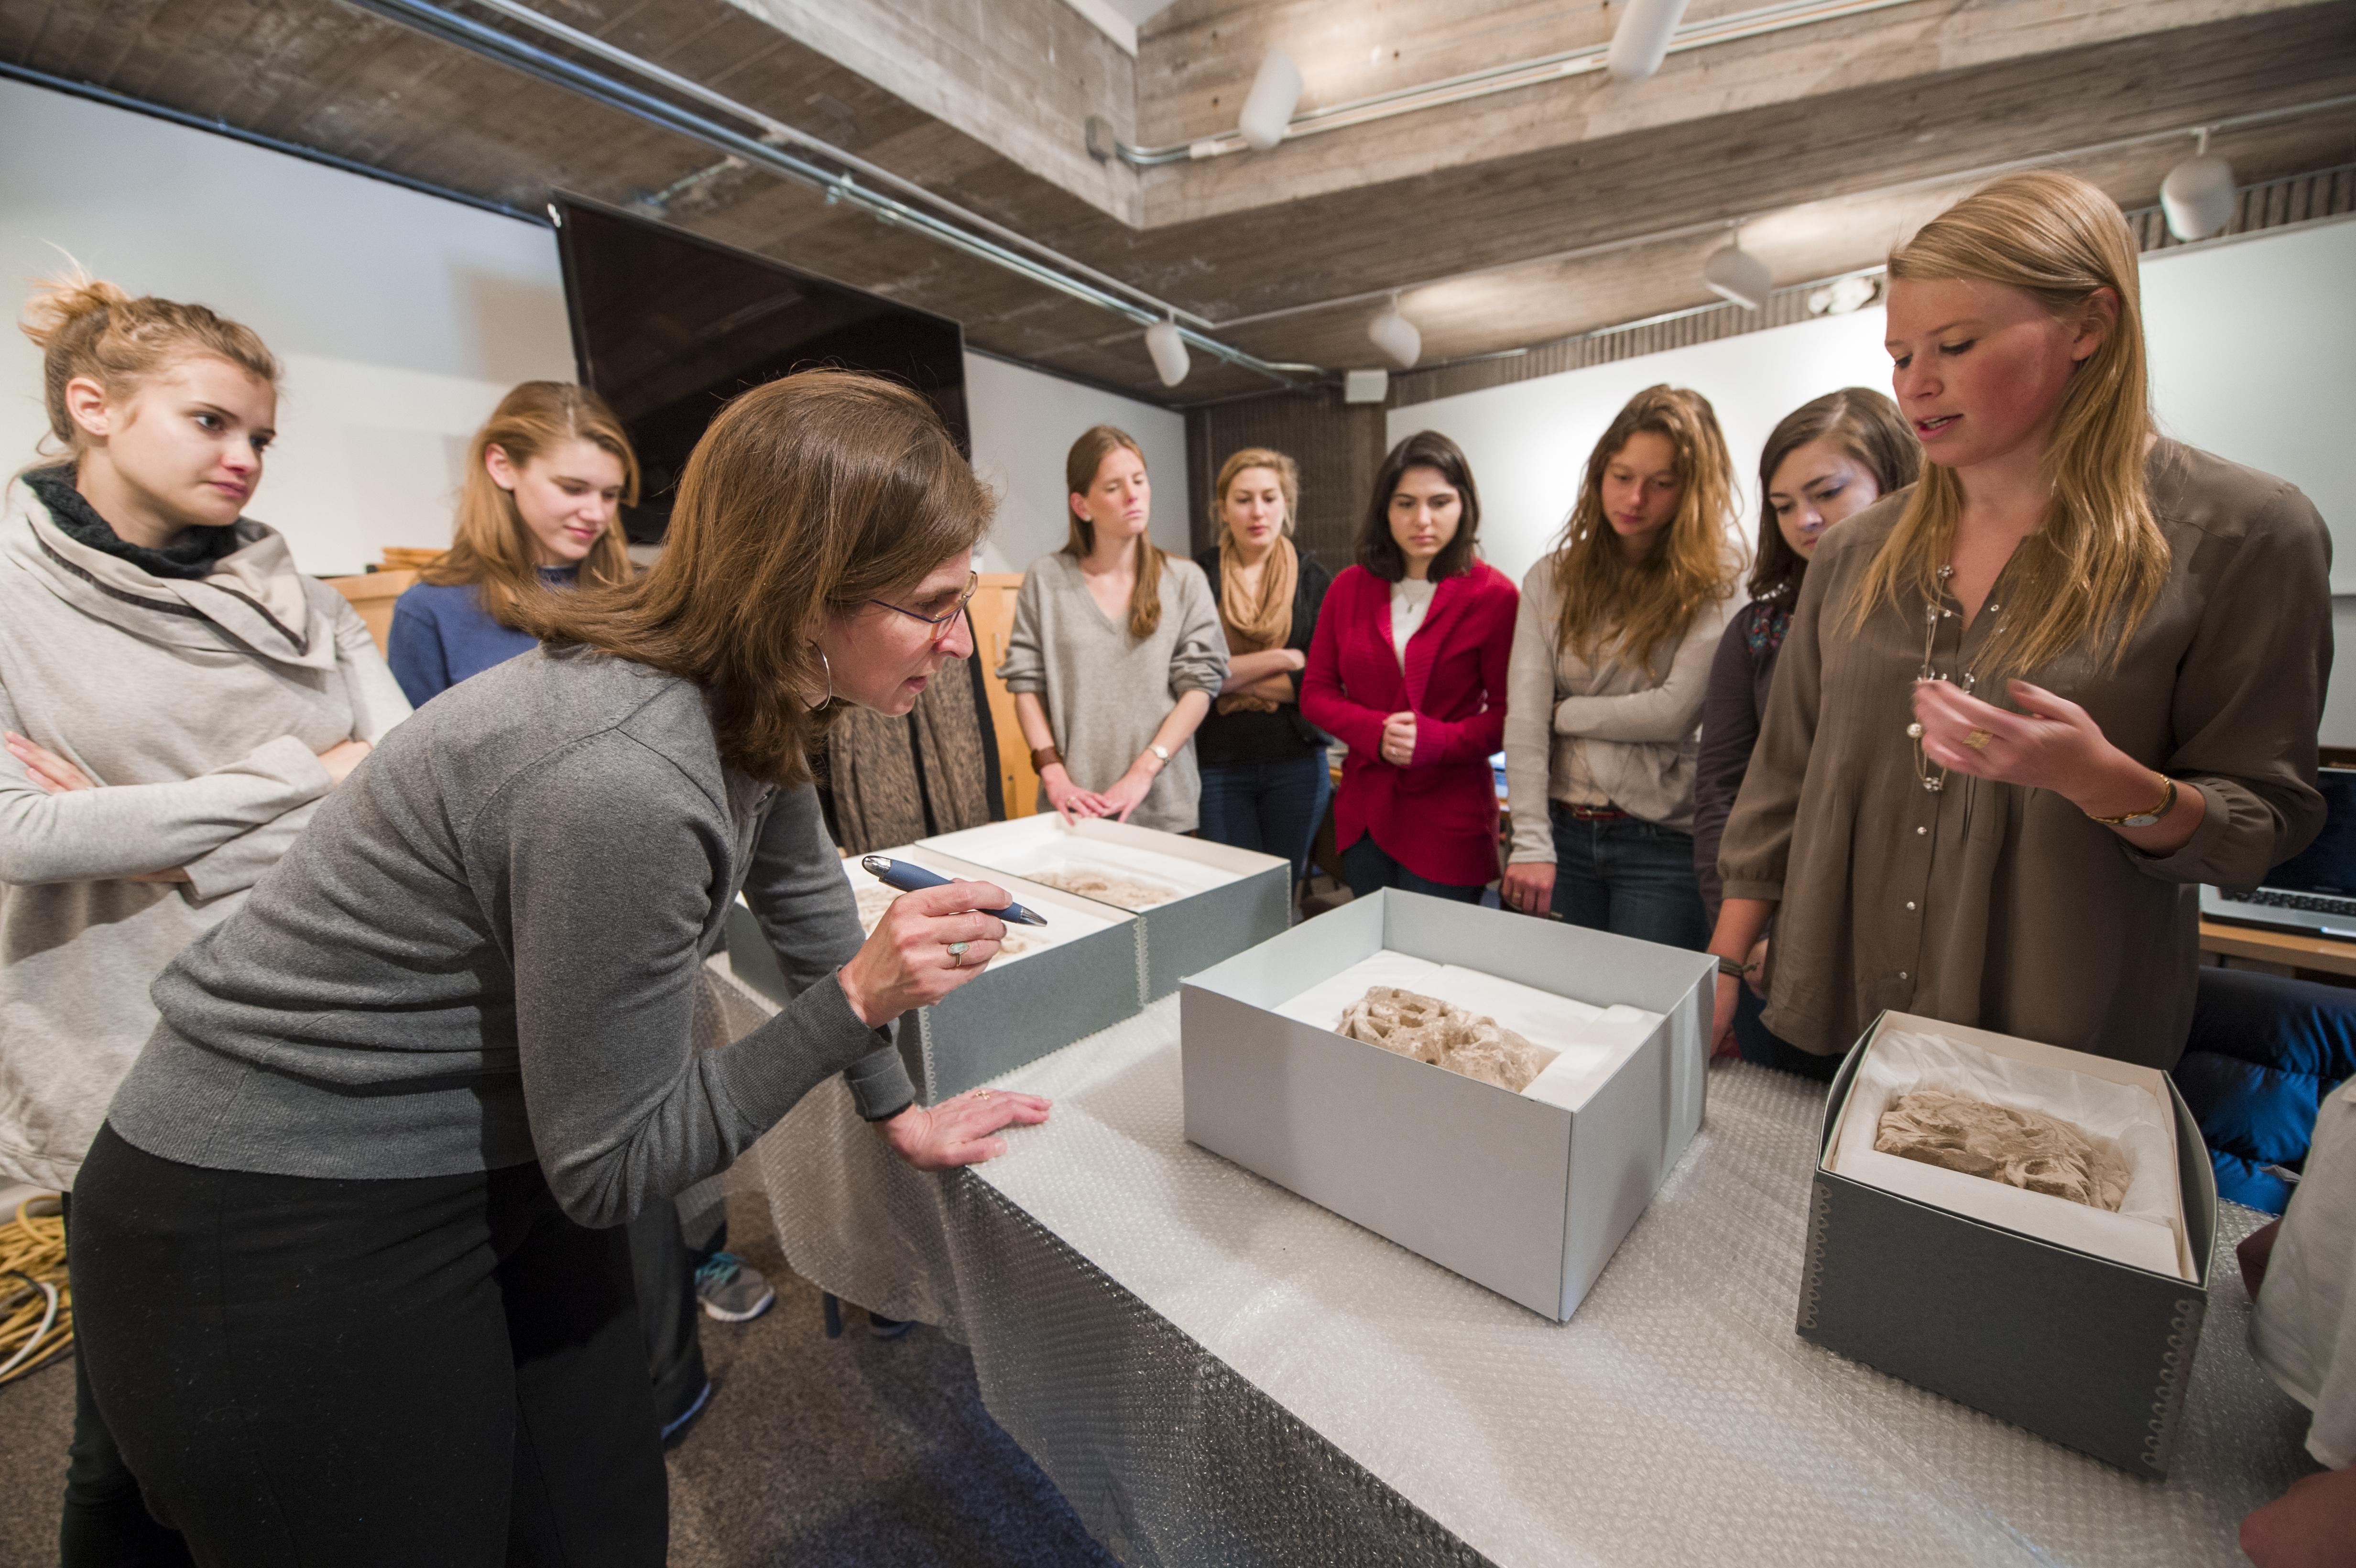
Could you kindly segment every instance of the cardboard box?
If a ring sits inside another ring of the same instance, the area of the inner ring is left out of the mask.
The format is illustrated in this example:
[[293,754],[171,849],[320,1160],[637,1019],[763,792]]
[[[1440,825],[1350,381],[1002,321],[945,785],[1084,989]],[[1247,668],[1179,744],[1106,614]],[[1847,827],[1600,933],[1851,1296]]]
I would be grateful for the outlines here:
[[1049,812],[919,840],[923,847],[1016,877],[1063,871],[1103,872],[1173,887],[1179,896],[1137,911],[1142,1004],[1176,991],[1183,979],[1288,929],[1293,887],[1289,860],[1187,837],[1095,818],[1070,825]]
[[[1796,1329],[1804,1339],[2143,1477],[2166,1475],[2204,1317],[2216,1219],[2214,1179],[2195,1120],[2165,1072],[1923,1018],[1884,1012],[1846,1059],[1828,1098],[1812,1195],[1808,1247]],[[1860,1066],[1870,1042],[1893,1027],[1947,1036],[2002,1055],[2143,1087],[2172,1115],[2183,1229],[2181,1264],[2191,1280],[2126,1265],[1856,1181],[1827,1168]]]
[[[920,847],[878,851],[955,879],[991,880],[1050,923],[1044,929],[1012,925],[1009,935],[1039,944],[1020,955],[999,956],[983,973],[935,1004],[903,1015],[897,1042],[923,1103],[937,1103],[1135,1015],[1138,1010],[1136,918],[1121,911],[991,871]],[[751,912],[740,899],[728,912],[728,946],[732,968],[738,977],[782,1003],[790,997],[784,976]],[[883,887],[854,858],[843,860],[844,873],[855,889]]]
[[[1187,981],[1181,999],[1185,1134],[1188,1139],[1550,1318],[1568,1319],[1700,1125],[1716,962],[1708,955],[1417,894],[1387,891],[1312,919]],[[1415,1061],[1278,1013],[1295,996],[1386,949],[1469,969],[1600,1007],[1621,1002],[1663,1015],[1660,1023],[1600,1072],[1575,1109],[1547,1103]]]

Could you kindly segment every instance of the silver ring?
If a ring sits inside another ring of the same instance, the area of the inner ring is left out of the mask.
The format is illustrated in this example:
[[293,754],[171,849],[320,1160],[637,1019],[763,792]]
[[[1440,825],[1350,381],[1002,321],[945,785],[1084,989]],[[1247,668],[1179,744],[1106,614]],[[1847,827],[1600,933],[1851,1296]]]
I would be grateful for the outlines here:
[[958,941],[948,944],[947,951],[952,961],[952,967],[961,967],[962,958],[970,946],[969,941]]

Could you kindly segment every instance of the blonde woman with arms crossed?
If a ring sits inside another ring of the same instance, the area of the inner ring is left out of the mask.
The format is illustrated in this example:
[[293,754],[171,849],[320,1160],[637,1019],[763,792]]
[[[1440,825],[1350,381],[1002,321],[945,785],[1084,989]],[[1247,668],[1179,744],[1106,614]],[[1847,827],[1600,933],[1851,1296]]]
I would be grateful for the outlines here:
[[[365,627],[337,591],[299,572],[281,534],[246,516],[274,435],[278,364],[256,333],[202,306],[128,293],[78,275],[36,291],[22,325],[43,356],[43,400],[59,457],[27,469],[11,486],[0,555],[0,1176],[72,1193],[112,1097],[157,1022],[149,985],[184,946],[232,914],[372,748],[410,711]],[[150,1518],[91,1402],[86,1356],[76,1353],[77,1414],[61,1529],[68,1560],[114,1563],[186,1560],[180,1541]]]
[[2180,1056],[2191,1018],[2200,883],[2252,884],[2320,827],[2315,740],[2331,649],[2326,531],[2313,506],[2292,485],[2158,436],[2149,412],[2135,246],[2118,208],[2082,179],[2042,172],[2006,176],[1934,219],[1891,256],[1887,332],[1897,400],[1924,447],[1922,482],[1843,524],[1817,549],[1785,641],[1762,731],[1719,851],[1726,899],[1710,947],[1721,959],[1716,1029],[1729,1029],[1738,970],[1773,911],[1764,1021],[1780,1038],[1818,1056],[1844,1052],[1879,1010],[1891,1008],[2166,1069]]

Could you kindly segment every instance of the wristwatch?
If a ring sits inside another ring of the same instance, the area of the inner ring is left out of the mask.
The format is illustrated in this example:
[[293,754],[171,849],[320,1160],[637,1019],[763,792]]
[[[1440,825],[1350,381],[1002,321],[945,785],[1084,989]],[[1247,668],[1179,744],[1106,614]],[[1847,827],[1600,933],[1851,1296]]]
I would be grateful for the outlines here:
[[1749,976],[1757,970],[1759,966],[1756,963],[1740,963],[1734,959],[1721,955],[1718,959],[1719,974],[1740,978]]
[[2172,809],[2178,798],[2178,785],[2172,778],[2160,775],[2164,788],[2160,800],[2153,806],[2143,811],[2122,816],[2109,816],[2087,814],[2091,820],[2107,826],[2142,828],[2158,825]]
[[1170,749],[1158,743],[1151,743],[1147,750],[1156,757],[1161,763],[1166,766],[1172,756]]

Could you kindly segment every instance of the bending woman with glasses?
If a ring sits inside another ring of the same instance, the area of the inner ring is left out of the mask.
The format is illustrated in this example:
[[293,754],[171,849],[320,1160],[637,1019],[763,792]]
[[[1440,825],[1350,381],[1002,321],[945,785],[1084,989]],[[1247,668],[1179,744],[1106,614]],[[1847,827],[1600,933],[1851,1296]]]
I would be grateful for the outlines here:
[[1024,575],[1000,676],[1013,697],[1020,725],[1040,780],[1039,806],[1072,818],[1104,816],[1176,833],[1193,833],[1198,823],[1200,780],[1192,739],[1227,676],[1228,659],[1216,602],[1201,568],[1161,550],[1148,535],[1151,490],[1141,451],[1132,436],[1102,424],[1084,432],[1066,455],[1070,538],[1062,550],[1033,562]]
[[2092,185],[2040,171],[2001,179],[1935,219],[1890,257],[1888,331],[1898,402],[1924,448],[1922,481],[1830,531],[1805,573],[1757,746],[1721,842],[1717,1035],[1731,1026],[1738,973],[1772,911],[1765,1025],[1804,1052],[1841,1054],[1884,1008],[2169,1069],[2184,1049],[2195,991],[2200,883],[2249,885],[2314,837],[2322,820],[2315,741],[2331,651],[2327,533],[2313,506],[2291,485],[2158,436],[2148,409],[2135,245],[2118,208]]
[[[685,464],[665,554],[641,579],[529,602],[520,620],[544,646],[447,691],[378,746],[239,912],[193,944],[155,984],[162,1021],[118,1093],[82,1172],[70,1229],[76,1324],[97,1404],[152,1509],[184,1533],[195,1562],[486,1568],[522,1561],[657,1568],[666,1557],[666,1486],[620,1222],[725,1167],[830,1074],[894,1154],[919,1168],[948,1168],[1001,1153],[1001,1127],[1044,1119],[1044,1100],[984,1090],[921,1107],[884,1028],[964,984],[999,951],[1003,889],[960,881],[901,896],[865,939],[805,760],[840,702],[905,713],[926,678],[971,647],[956,622],[945,639],[872,601],[947,615],[962,592],[992,503],[927,403],[899,386],[822,370],[772,380],[725,407]],[[698,1051],[690,1038],[697,980],[741,890],[800,994],[774,1019],[731,1045]]]

